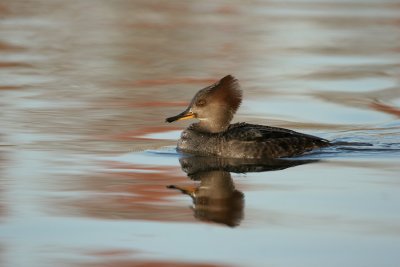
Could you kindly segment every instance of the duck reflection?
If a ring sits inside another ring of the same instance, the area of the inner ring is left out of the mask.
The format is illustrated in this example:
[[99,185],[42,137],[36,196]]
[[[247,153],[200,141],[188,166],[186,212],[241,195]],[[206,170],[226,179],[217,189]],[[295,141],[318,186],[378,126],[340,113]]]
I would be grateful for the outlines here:
[[238,226],[243,217],[244,199],[243,193],[235,189],[233,181],[229,172],[225,171],[219,171],[215,170],[198,173],[195,177],[200,180],[200,185],[193,187],[184,187],[173,185],[168,186],[168,188],[177,189],[183,193],[188,195],[193,199],[193,204],[192,208],[194,213],[195,218],[204,221],[210,221],[224,224],[230,226]]
[[272,160],[268,161],[235,159],[229,159],[210,157],[189,156],[180,158],[180,163],[183,171],[187,174],[190,179],[201,182],[197,186],[188,186],[170,185],[166,188],[176,189],[191,197],[193,201],[192,209],[196,219],[223,224],[232,227],[238,226],[244,217],[244,195],[241,191],[237,190],[231,176],[231,172],[240,173],[280,170],[299,165],[314,162],[316,160]]

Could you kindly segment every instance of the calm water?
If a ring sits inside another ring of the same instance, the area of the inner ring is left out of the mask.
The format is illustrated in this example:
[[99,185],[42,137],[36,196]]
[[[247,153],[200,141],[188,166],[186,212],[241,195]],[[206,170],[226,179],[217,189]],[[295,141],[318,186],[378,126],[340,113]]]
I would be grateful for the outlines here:
[[[400,266],[400,1],[323,1],[155,1],[151,0],[25,1],[0,1],[0,266],[58,266],[305,266],[394,266]],[[234,74],[241,81],[245,98],[235,120],[287,127],[341,142],[364,142],[372,146],[348,146],[324,149],[296,159],[264,164],[207,158],[185,157],[176,153],[174,147],[180,132],[189,122],[166,124],[163,119],[183,110],[193,93],[227,74]],[[197,189],[195,198],[189,195]]]

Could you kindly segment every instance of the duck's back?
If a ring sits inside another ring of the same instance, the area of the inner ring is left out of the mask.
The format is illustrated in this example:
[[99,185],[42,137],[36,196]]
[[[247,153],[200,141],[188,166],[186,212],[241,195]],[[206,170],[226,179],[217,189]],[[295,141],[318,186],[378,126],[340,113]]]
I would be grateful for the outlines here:
[[272,158],[289,157],[299,155],[316,148],[329,146],[329,141],[318,137],[301,133],[287,129],[267,126],[244,123],[231,124],[228,130],[224,135],[225,143],[229,144],[229,147],[225,147],[223,154],[232,154],[228,151],[236,151],[231,155],[238,155],[238,157],[247,157],[246,154],[253,158]]
[[213,155],[230,158],[274,158],[289,157],[299,155],[316,148],[328,146],[330,145],[329,141],[315,136],[305,134],[282,128],[259,125],[244,123],[236,123],[230,125],[228,129],[222,133],[213,134],[200,132],[196,131],[195,127],[190,127],[184,131],[178,144],[178,148],[182,151],[196,154]]

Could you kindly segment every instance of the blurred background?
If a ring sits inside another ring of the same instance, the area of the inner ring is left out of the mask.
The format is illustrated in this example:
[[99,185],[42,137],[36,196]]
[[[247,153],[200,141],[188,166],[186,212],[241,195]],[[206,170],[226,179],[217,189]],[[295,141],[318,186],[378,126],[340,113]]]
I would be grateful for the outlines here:
[[[398,266],[400,262],[400,182],[399,178],[400,138],[400,0],[355,0],[348,1],[310,0],[271,1],[267,0],[200,1],[112,0],[63,1],[59,0],[0,0],[0,266],[340,266]],[[188,121],[166,124],[164,119],[183,110],[197,91],[228,74],[234,75],[241,81],[245,99],[234,120],[285,127],[317,135],[331,140],[370,143],[371,147],[328,150],[308,157],[321,161],[279,171],[232,175],[233,183],[225,173],[225,178],[244,194],[244,205],[234,226],[210,219],[200,219],[189,197],[165,188],[168,184],[199,185],[183,172],[174,148],[180,132],[188,125]]]

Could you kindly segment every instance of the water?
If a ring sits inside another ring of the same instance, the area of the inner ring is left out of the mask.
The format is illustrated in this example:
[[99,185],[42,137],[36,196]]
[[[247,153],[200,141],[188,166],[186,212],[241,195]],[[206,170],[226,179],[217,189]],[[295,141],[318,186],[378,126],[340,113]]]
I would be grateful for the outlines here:
[[[0,1],[0,266],[332,266],[399,266],[400,232],[400,166],[400,63],[400,1],[395,1],[143,1]],[[240,79],[244,92],[244,102],[234,120],[285,127],[320,136],[338,142],[358,142],[362,145],[347,145],[319,150],[296,159],[270,163],[246,162],[190,157],[176,153],[174,146],[181,130],[188,125],[187,121],[170,124],[164,123],[165,118],[182,111],[195,92],[227,74],[233,74]]]

